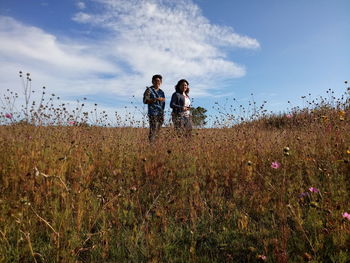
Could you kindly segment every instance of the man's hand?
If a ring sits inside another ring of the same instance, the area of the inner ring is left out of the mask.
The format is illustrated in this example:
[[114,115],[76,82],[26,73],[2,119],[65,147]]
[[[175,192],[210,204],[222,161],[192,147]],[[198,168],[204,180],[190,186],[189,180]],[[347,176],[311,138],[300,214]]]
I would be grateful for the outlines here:
[[164,98],[158,97],[160,98],[150,98],[146,100],[147,105],[148,104],[151,104],[157,102],[158,101],[162,102],[165,101],[165,98]]

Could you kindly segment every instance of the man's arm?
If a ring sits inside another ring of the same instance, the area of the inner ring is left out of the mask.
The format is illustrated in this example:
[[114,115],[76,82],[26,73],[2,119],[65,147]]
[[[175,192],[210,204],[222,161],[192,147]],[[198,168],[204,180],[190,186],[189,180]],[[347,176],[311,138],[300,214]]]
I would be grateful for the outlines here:
[[150,89],[148,87],[144,93],[143,100],[144,105],[145,104],[152,104],[156,102],[157,101],[165,101],[165,98],[160,97],[158,98],[152,98],[150,97],[151,93]]
[[143,103],[146,104],[151,104],[155,102],[155,100],[150,97],[151,93],[150,89],[148,87],[144,93],[143,98]]

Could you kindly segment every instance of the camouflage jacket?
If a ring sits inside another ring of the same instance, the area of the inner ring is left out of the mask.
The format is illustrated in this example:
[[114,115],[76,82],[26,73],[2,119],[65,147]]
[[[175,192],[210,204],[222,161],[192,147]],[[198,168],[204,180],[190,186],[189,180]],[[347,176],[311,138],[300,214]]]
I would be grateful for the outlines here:
[[147,104],[148,106],[148,115],[153,116],[158,115],[162,115],[164,114],[165,102],[156,101],[152,101],[152,99],[157,98],[165,98],[165,94],[164,93],[161,89],[157,90],[156,91],[152,85],[151,87],[147,87],[144,93],[143,98],[143,103]]

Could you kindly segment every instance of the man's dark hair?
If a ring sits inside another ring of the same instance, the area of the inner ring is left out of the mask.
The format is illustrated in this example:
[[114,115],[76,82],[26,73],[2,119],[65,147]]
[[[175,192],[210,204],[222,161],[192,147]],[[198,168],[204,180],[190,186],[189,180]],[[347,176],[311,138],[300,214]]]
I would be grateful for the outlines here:
[[156,78],[159,78],[162,82],[162,76],[158,74],[156,76],[155,74],[152,78],[152,84],[153,82]]

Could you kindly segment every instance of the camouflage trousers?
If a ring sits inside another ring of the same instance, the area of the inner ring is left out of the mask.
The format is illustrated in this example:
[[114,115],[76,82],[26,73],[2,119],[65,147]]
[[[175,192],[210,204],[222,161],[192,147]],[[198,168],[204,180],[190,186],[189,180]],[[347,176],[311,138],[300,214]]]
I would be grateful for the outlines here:
[[164,120],[164,115],[153,115],[155,116],[149,115],[149,125],[150,129],[149,132],[149,141],[152,142],[156,140],[159,134],[160,128],[162,127]]

